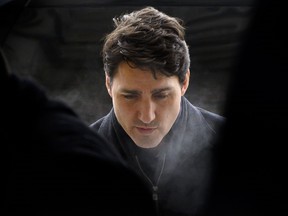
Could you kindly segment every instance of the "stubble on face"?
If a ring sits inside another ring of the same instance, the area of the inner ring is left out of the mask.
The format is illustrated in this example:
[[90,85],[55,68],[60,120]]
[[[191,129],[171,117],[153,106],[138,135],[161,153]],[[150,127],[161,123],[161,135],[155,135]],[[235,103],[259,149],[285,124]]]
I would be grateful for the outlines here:
[[118,70],[113,79],[113,84],[108,82],[106,76],[106,85],[109,93],[112,98],[113,105],[115,114],[118,121],[125,131],[131,138],[137,146],[145,148],[151,148],[156,147],[167,134],[176,120],[180,110],[180,104],[182,93],[181,87],[177,77],[176,76],[168,77],[159,73],[155,79],[151,71],[137,68],[132,68],[126,63],[121,63],[118,68]]

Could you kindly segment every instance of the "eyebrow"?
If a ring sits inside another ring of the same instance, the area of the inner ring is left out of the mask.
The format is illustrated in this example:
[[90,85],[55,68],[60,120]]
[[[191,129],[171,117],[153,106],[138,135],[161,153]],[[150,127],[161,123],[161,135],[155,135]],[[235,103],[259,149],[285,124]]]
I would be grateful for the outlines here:
[[141,91],[135,90],[122,89],[120,92],[126,94],[141,94]]
[[[154,94],[160,93],[162,92],[171,90],[171,87],[164,87],[166,88],[161,88],[152,90],[151,93]],[[127,94],[141,94],[141,91],[136,90],[122,89],[121,92]]]
[[152,92],[152,94],[159,93],[166,91],[172,90],[171,89],[171,87],[166,87],[164,88],[163,88],[152,90],[151,94]]

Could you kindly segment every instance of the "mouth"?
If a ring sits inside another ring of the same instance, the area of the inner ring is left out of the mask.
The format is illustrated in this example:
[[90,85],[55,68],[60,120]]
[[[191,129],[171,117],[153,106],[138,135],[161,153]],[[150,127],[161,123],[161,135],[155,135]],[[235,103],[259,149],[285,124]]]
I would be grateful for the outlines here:
[[157,128],[155,127],[138,127],[136,126],[137,131],[141,134],[148,135],[153,133]]

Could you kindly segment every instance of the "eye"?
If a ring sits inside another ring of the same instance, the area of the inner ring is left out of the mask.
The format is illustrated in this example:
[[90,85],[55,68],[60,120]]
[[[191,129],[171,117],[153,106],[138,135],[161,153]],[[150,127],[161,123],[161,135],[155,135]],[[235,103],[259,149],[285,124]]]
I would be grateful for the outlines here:
[[127,94],[123,95],[124,98],[128,100],[136,99],[137,97],[137,95],[131,94]]
[[154,98],[159,99],[164,99],[168,97],[168,93],[158,93],[154,95]]

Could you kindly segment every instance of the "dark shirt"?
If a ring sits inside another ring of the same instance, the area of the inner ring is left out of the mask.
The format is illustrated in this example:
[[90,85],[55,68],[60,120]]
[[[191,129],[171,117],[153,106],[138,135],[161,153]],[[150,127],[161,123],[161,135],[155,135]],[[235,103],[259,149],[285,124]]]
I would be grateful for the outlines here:
[[194,106],[184,97],[182,97],[181,106],[181,110],[174,124],[169,132],[157,147],[149,149],[137,147],[119,124],[112,109],[109,114],[91,125],[97,132],[108,139],[110,143],[113,143],[119,152],[131,166],[147,183],[159,208],[160,213],[164,215],[199,215],[205,202],[206,194],[210,184],[210,175],[212,171],[212,164],[214,144],[216,142],[217,132],[224,121],[223,117]]

